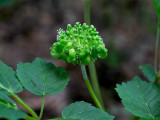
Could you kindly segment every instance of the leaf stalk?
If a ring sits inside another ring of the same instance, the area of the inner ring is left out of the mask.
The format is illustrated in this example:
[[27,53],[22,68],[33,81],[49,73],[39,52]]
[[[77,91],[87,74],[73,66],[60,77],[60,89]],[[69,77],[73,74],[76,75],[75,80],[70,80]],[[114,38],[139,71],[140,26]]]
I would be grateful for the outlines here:
[[160,19],[159,21],[160,18],[158,17],[157,31],[156,39],[155,52],[155,70],[157,74],[158,68],[158,51],[159,43],[160,29]]
[[44,94],[42,97],[42,98],[41,111],[40,110],[39,120],[41,120],[43,114],[44,108],[45,96]]
[[33,111],[35,110],[33,110],[23,101],[21,100],[23,99],[19,98],[20,97],[15,94],[10,95],[22,106],[36,119],[38,118],[37,114]]

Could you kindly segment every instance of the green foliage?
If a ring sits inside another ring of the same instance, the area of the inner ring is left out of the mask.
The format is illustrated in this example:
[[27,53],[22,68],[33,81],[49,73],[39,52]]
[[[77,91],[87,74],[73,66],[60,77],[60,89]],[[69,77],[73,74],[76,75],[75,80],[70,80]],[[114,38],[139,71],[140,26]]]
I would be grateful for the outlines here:
[[62,114],[63,120],[113,120],[114,118],[114,117],[105,112],[104,112],[101,110],[95,107],[91,106],[91,104],[81,101],[80,102],[76,102],[71,104],[71,105],[68,106],[63,109]]
[[65,68],[60,67],[56,67],[51,63],[49,62],[48,64],[46,61],[39,58],[36,59],[36,60],[31,63],[19,63],[17,66],[17,75],[20,81],[25,88],[34,94],[40,96],[46,95],[50,95],[55,94],[63,90],[69,81],[69,76],[68,72],[63,69]]
[[133,80],[126,83],[122,83],[122,85],[117,85],[116,91],[117,91],[119,95],[122,100],[122,102],[126,109],[133,114],[140,117],[151,119],[160,118],[160,91],[159,86],[157,86],[151,83],[146,83],[148,82],[143,81],[138,77],[134,77],[134,79]]
[[140,66],[140,68],[142,71],[144,75],[145,76],[146,76],[150,82],[154,83],[156,79],[157,76],[155,71],[150,64],[144,64]]
[[153,120],[151,119],[141,118],[140,120]]
[[27,115],[25,113],[17,109],[16,105],[15,105],[14,101],[11,100],[8,96],[3,93],[0,93],[0,118],[6,118],[10,120],[17,120],[18,119],[23,118]]
[[153,2],[154,8],[156,12],[158,17],[160,17],[160,0],[153,0]]
[[6,65],[2,62],[0,60],[0,91],[4,92],[8,94],[12,94],[17,93],[23,91],[23,88],[20,83],[16,76],[16,72],[11,68]]
[[12,6],[14,4],[18,1],[16,0],[0,0],[0,9],[1,9]]
[[[139,120],[152,120],[154,119],[150,119],[142,118]],[[156,120],[160,120],[160,119],[156,119]]]
[[4,103],[8,104],[7,103],[11,106],[16,108],[14,101],[9,98],[5,93],[1,92],[0,93],[0,99],[1,103],[3,100],[3,104]]
[[98,34],[99,34],[96,30],[93,25],[89,26],[85,23],[81,26],[78,21],[73,27],[69,24],[68,23],[67,30],[65,31],[61,29],[58,31],[57,42],[54,43],[50,49],[51,51],[51,56],[54,58],[62,59],[66,62],[76,64],[80,64],[87,65],[91,62],[89,61],[94,61],[98,58],[97,57],[101,58],[105,58],[107,55],[107,49],[106,49],[102,39]]

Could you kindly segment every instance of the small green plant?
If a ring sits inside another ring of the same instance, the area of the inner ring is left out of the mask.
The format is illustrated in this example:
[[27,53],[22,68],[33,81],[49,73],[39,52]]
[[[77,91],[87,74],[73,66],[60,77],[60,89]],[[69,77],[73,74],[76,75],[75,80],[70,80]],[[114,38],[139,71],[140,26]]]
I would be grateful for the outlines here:
[[[17,70],[15,71],[11,68],[0,61],[0,118],[5,118],[11,120],[15,120],[23,118],[27,120],[41,120],[43,113],[46,95],[53,95],[58,93],[64,90],[69,81],[69,74],[64,68],[60,67],[56,67],[53,63],[49,62],[49,63],[42,59],[37,58],[31,63],[19,63],[17,66]],[[62,118],[54,118],[50,120],[113,120],[114,116],[108,114],[105,110],[100,92],[98,85],[97,79],[92,81],[96,83],[95,86],[95,90],[92,86],[89,80],[87,75],[85,66],[90,64],[91,68],[93,68],[93,73],[97,74],[93,63],[97,58],[105,58],[107,55],[107,49],[106,49],[102,39],[96,29],[93,25],[89,25],[90,23],[89,11],[88,7],[90,2],[86,0],[86,20],[87,24],[85,23],[82,25],[78,22],[72,27],[69,23],[66,31],[61,29],[58,31],[57,42],[53,43],[52,47],[50,48],[52,57],[64,60],[66,62],[80,65],[84,81],[93,100],[97,108],[88,103],[83,101],[79,101],[71,104],[66,107],[62,110]],[[153,0],[155,10],[158,16],[157,35],[155,51],[155,68],[154,70],[150,64],[144,64],[140,66],[140,68],[145,76],[146,76],[149,82],[144,81],[138,76],[134,77],[133,80],[126,83],[122,83],[121,85],[117,84],[116,90],[118,94],[122,100],[122,102],[126,109],[138,118],[134,119],[134,117],[130,118],[133,120],[160,120],[160,84],[159,86],[160,75],[157,66],[158,51],[160,22],[160,0]],[[40,111],[39,115],[26,104],[16,93],[22,92],[24,88],[36,95],[42,97],[41,111]],[[29,115],[19,110],[13,99],[17,102],[28,111]]]
[[[39,120],[42,118],[45,100],[45,95],[51,95],[56,94],[62,91],[69,82],[69,76],[67,71],[60,67],[55,67],[52,63],[48,63],[44,60],[38,58],[31,63],[18,63],[16,72],[11,68],[6,65],[2,62],[0,62],[0,92],[0,118],[5,118],[14,120],[18,119],[23,118],[27,120]],[[57,42],[52,45],[51,50],[51,57],[61,59],[65,61],[65,62],[82,65],[81,66],[82,73],[87,87],[95,103],[98,108],[94,107],[90,104],[83,101],[76,102],[64,108],[62,112],[62,117],[53,119],[51,120],[113,120],[114,117],[105,112],[102,102],[97,98],[91,85],[86,72],[85,65],[87,65],[91,62],[96,60],[98,58],[105,58],[107,55],[107,49],[106,49],[102,39],[98,34],[100,34],[96,30],[93,25],[88,25],[84,23],[82,26],[77,22],[75,26],[73,27],[69,24],[66,31],[60,29],[57,38]],[[24,88],[36,95],[42,97],[42,101],[41,110],[38,116],[26,103],[23,102],[23,101],[16,93],[22,92]],[[19,110],[13,100],[9,99],[11,97],[27,110],[30,115],[27,114]],[[10,112],[10,116],[8,116],[8,112]],[[97,92],[99,96],[101,94]]]
[[[16,72],[11,68],[6,65],[2,62],[0,62],[0,70],[1,68],[0,75],[0,118],[6,118],[12,120],[16,120],[22,118],[26,119],[27,120],[40,120],[42,117],[46,95],[51,95],[56,94],[62,91],[68,83],[69,81],[69,76],[68,72],[61,67],[55,67],[51,62],[47,63],[46,61],[39,58],[35,58],[37,59],[31,63],[18,63]],[[76,120],[74,119],[83,120],[98,120],[102,119],[109,120],[113,120],[114,117],[103,111],[90,105],[91,104],[81,101],[73,103],[72,104],[64,108],[62,112],[62,118],[57,118],[52,120]],[[20,99],[16,93],[22,92],[24,88],[36,95],[42,97],[42,102],[40,114],[38,115],[25,103]],[[30,116],[23,112],[19,110],[18,109],[14,101],[9,98],[9,96],[13,98],[16,101],[29,112],[31,116]],[[10,113],[10,115],[7,114]]]
[[100,102],[96,96],[86,73],[85,65],[87,65],[91,62],[89,61],[94,61],[98,58],[97,57],[101,58],[105,58],[107,55],[107,49],[106,49],[102,39],[98,34],[98,33],[94,27],[93,25],[89,26],[84,23],[81,27],[81,25],[78,21],[73,28],[70,24],[67,26],[67,30],[65,31],[61,29],[58,31],[57,42],[55,42],[51,48],[51,56],[54,58],[62,59],[66,62],[76,64],[80,64],[82,73],[87,87],[96,105],[103,110],[104,110]]

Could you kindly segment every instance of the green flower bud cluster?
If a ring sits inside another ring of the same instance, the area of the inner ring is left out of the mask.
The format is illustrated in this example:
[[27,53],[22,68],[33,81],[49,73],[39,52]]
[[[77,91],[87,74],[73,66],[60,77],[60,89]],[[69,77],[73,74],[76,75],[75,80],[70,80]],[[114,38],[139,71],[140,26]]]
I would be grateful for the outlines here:
[[88,26],[85,22],[81,27],[81,23],[80,25],[78,21],[73,27],[69,24],[68,23],[67,30],[65,31],[61,29],[58,31],[57,42],[54,43],[50,49],[51,51],[51,56],[54,58],[62,59],[66,62],[76,64],[80,64],[87,65],[91,62],[89,61],[94,61],[98,58],[105,58],[107,55],[107,50],[104,45],[103,40],[99,35],[99,34],[96,30],[96,28],[92,25]]

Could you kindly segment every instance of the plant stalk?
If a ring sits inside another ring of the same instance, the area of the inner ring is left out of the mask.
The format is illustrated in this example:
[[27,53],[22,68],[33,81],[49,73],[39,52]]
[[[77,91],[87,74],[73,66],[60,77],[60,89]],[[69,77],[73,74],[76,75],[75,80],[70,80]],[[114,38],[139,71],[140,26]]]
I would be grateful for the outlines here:
[[41,120],[43,114],[44,106],[45,99],[45,95],[43,95],[42,98],[41,111],[40,110],[39,120]]
[[27,120],[36,120],[36,119],[32,117],[27,115],[24,119]]
[[53,119],[48,119],[51,120],[60,120],[62,118],[55,118]]
[[84,80],[87,87],[91,96],[97,107],[101,109],[103,112],[104,110],[104,109],[97,98],[94,92],[89,80],[87,75],[85,66],[83,65],[81,65],[81,69]]
[[97,75],[96,70],[96,68],[94,62],[91,61],[89,65],[89,67],[90,75],[93,87],[94,90],[96,95],[102,106],[104,109],[104,105],[103,100],[101,94],[100,88]]
[[134,115],[131,115],[129,119],[130,120],[139,120],[141,118]]
[[15,94],[10,95],[22,106],[36,119],[38,118],[37,114],[33,111],[35,110],[33,110],[24,102]]
[[91,22],[90,17],[90,0],[85,0],[84,7],[84,12],[85,20],[86,24],[90,25],[90,20]]
[[155,70],[157,74],[158,68],[158,51],[159,43],[160,29],[160,19],[159,21],[160,18],[158,18],[157,32],[156,39],[155,52]]
[[[97,97],[103,108],[104,108],[104,105],[102,97],[100,90],[98,79],[96,71],[96,68],[94,62],[90,62],[89,66],[89,70],[92,83],[93,87],[93,89]],[[86,24],[90,25],[91,20],[90,15],[90,0],[85,0],[84,7],[84,12],[85,20]]]

